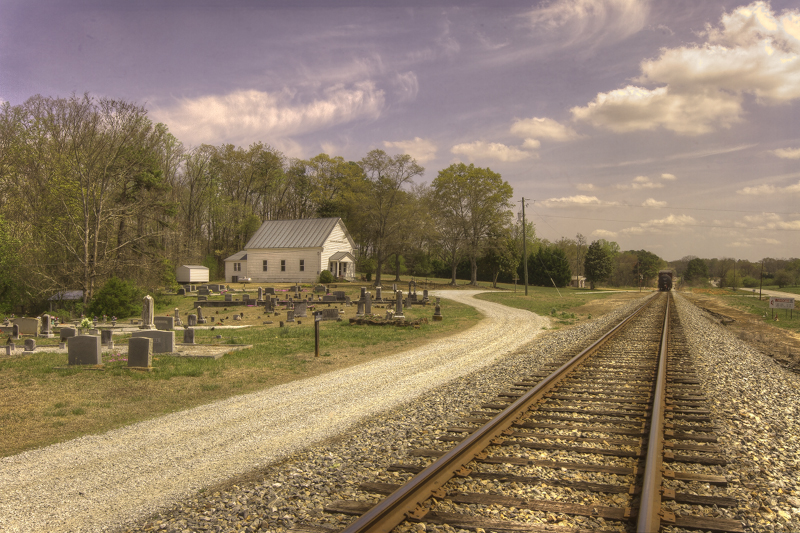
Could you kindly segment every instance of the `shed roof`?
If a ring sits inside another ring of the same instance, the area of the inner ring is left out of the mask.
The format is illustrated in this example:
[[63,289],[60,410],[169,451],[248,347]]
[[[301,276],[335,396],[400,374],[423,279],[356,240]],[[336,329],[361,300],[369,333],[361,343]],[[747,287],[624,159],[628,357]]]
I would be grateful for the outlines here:
[[282,220],[265,221],[245,246],[246,249],[297,248],[306,248],[321,247],[336,225],[342,219],[338,218],[321,218],[319,219]]
[[245,251],[241,251],[232,255],[224,260],[225,261],[242,261],[247,259],[247,252]]
[[352,261],[356,260],[355,259],[354,256],[350,253],[348,252],[342,251],[334,254],[328,259],[331,261],[340,261],[343,259],[348,258]]
[[47,299],[51,301],[68,300],[79,300],[83,299],[83,290],[67,290],[58,292],[49,298]]
[[200,265],[181,265],[181,267],[186,268],[197,269],[201,269],[208,270],[208,267],[207,267]]

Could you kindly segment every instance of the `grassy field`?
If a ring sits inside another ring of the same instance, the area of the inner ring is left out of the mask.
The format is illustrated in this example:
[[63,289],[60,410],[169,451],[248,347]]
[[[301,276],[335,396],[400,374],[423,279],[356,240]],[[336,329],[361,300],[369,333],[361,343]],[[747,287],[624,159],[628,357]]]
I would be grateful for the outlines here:
[[[88,434],[97,433],[168,413],[342,368],[402,351],[462,331],[478,322],[481,316],[472,308],[443,299],[443,322],[429,321],[418,328],[405,328],[350,325],[348,321],[321,323],[321,357],[314,358],[313,317],[281,329],[278,324],[286,315],[266,315],[260,307],[203,308],[211,324],[244,324],[250,327],[239,329],[196,330],[196,342],[202,344],[249,344],[253,348],[232,352],[218,360],[185,358],[162,354],[154,355],[152,372],[128,371],[126,357],[117,350],[103,353],[104,369],[66,368],[67,354],[42,352],[0,360],[0,457]],[[520,286],[515,293],[511,284],[505,291],[484,294],[480,298],[554,317],[554,328],[571,325],[613,309],[622,299],[638,297],[646,294],[531,287],[527,298]],[[185,321],[188,313],[195,312],[194,297],[161,296],[156,314],[173,316],[175,307]],[[433,315],[433,306],[412,308],[406,312],[407,319],[428,318]],[[364,282],[340,285],[336,290],[344,290],[355,300]],[[124,346],[130,336],[114,334],[115,347]],[[37,339],[37,346],[57,345],[59,339]],[[448,280],[430,280],[432,288],[442,288]],[[244,311],[244,320],[233,322],[232,315]],[[355,314],[356,307],[345,308],[348,317]],[[408,286],[407,280],[397,285],[406,293]],[[476,288],[462,283],[453,290]],[[254,297],[258,287],[247,287],[248,293]],[[420,294],[425,283],[418,281],[417,289]],[[180,342],[182,333],[178,328],[175,339]],[[383,314],[386,309],[375,309],[375,314]],[[234,292],[234,298],[241,298],[242,292]]]
[[[758,297],[758,291],[754,294],[741,291],[734,292],[729,289],[693,289],[691,293],[712,296],[719,299],[727,305],[740,309],[762,319],[762,321],[776,327],[800,333],[800,309],[795,309],[791,311],[780,309],[770,310],[769,305],[769,297],[762,294],[761,301]],[[779,290],[786,292],[785,288]]]

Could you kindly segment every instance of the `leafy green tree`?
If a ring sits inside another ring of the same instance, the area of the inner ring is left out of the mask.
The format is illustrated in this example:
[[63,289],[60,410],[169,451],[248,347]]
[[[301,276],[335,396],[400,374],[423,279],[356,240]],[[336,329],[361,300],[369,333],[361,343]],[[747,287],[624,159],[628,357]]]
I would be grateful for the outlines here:
[[699,281],[707,280],[709,276],[708,266],[704,260],[700,258],[693,258],[688,262],[683,276],[685,281],[692,283],[701,282]]
[[614,266],[612,258],[607,250],[600,241],[593,241],[588,248],[584,260],[584,270],[586,278],[590,283],[590,288],[595,289],[595,283],[606,281],[612,274]]
[[141,300],[143,297],[143,293],[133,282],[122,280],[112,276],[95,295],[88,308],[89,313],[98,316],[105,315],[123,318],[139,314],[141,311]]
[[790,271],[785,269],[780,269],[775,274],[775,281],[779,288],[782,288],[790,286],[794,284],[794,277]]
[[561,249],[554,245],[548,246],[540,246],[537,252],[529,255],[528,263],[529,279],[532,285],[547,286],[566,287],[570,283],[572,275],[568,259],[565,252]]
[[657,277],[658,271],[666,265],[666,262],[658,256],[646,250],[640,250],[632,252],[637,256],[637,262],[633,269],[633,273],[641,276],[642,284],[647,285]]

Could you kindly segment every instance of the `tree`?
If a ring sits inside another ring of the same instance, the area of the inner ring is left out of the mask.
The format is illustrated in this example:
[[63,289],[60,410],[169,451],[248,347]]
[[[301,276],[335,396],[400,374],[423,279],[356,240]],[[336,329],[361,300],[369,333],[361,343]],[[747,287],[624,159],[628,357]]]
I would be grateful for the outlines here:
[[359,208],[358,218],[365,236],[369,239],[372,251],[376,261],[376,273],[375,286],[381,285],[381,272],[385,261],[395,252],[407,229],[413,222],[404,214],[410,207],[412,197],[407,191],[414,177],[422,174],[425,169],[407,154],[391,157],[381,150],[377,149],[370,152],[358,163],[363,171],[365,178],[357,196]]
[[590,288],[595,289],[595,283],[606,281],[611,275],[613,271],[613,263],[612,258],[600,241],[593,241],[590,245],[586,253],[584,261],[584,266],[586,279],[590,282]]
[[477,285],[477,262],[487,245],[490,234],[498,232],[511,221],[510,200],[513,195],[513,189],[500,175],[488,169],[459,163],[442,170],[432,184],[434,192],[434,201],[440,206],[443,231],[453,236],[463,235],[463,251],[470,260],[471,266],[471,285]]
[[528,263],[529,277],[532,285],[547,286],[566,287],[570,283],[572,275],[568,259],[564,251],[555,245],[541,246],[536,253],[529,255]]
[[666,265],[665,261],[656,255],[646,250],[641,250],[632,252],[637,256],[638,261],[634,267],[634,273],[640,276],[642,281],[645,285],[657,277],[659,269]]
[[124,281],[112,276],[95,295],[89,307],[88,312],[97,316],[107,315],[121,318],[125,318],[135,315],[141,311],[141,305],[142,291],[133,283],[129,281]]
[[687,282],[693,283],[705,280],[709,277],[708,267],[706,263],[703,259],[695,257],[695,258],[689,260],[682,278]]

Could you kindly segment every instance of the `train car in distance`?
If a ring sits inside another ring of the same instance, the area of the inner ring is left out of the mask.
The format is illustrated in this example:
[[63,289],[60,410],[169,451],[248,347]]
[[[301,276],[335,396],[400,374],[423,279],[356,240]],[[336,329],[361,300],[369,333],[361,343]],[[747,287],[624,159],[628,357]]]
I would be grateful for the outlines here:
[[660,270],[658,273],[658,287],[659,291],[671,291],[673,285],[674,271],[670,269],[665,270]]

